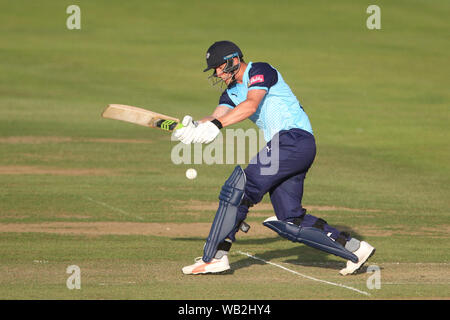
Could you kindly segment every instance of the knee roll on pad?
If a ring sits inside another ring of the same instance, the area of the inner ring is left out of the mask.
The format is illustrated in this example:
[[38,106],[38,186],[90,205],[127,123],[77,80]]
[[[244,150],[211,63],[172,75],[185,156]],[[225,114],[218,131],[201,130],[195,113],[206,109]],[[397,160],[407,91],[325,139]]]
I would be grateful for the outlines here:
[[317,228],[311,227],[301,227],[294,224],[278,220],[274,217],[266,219],[262,224],[276,232],[281,236],[293,242],[298,242],[335,255],[355,263],[359,262],[357,256],[352,253],[339,243],[333,240],[323,231]]
[[238,208],[244,196],[244,190],[246,182],[245,174],[243,170],[240,166],[236,166],[233,172],[222,187],[219,197],[219,206],[212,224],[211,229],[204,248],[203,261],[208,262],[215,256],[218,246],[236,226],[237,223],[241,224],[241,221],[236,221]]

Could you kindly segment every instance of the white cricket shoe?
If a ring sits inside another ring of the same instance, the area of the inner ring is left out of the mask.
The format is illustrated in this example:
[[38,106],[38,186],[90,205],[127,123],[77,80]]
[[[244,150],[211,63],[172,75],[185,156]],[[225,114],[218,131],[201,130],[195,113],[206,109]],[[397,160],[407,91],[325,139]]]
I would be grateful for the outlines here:
[[360,241],[360,248],[353,253],[358,257],[358,263],[354,263],[348,259],[346,268],[340,270],[340,274],[344,276],[346,275],[353,274],[360,270],[363,265],[375,252],[375,248],[371,246],[371,245],[364,241]]
[[213,273],[217,273],[225,271],[230,269],[230,267],[227,255],[223,255],[220,259],[213,258],[210,262],[207,263],[203,261],[201,257],[196,258],[194,264],[182,268],[182,272],[185,274],[198,274]]

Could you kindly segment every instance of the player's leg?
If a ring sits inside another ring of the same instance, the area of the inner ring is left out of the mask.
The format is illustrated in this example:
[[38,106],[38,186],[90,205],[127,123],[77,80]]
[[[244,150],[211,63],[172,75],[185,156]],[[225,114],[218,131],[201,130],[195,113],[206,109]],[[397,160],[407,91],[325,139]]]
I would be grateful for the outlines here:
[[[222,187],[219,197],[219,205],[207,239],[204,248],[203,258],[197,259],[193,265],[187,266],[182,269],[183,273],[188,274],[215,273],[224,271],[230,269],[227,254],[231,247],[232,240],[227,238],[230,233],[234,234],[241,225],[248,209],[244,204],[244,192],[246,181],[245,173],[240,166],[236,166],[233,172]],[[242,214],[245,214],[241,221]]]
[[331,226],[325,220],[306,213],[306,211],[302,206],[302,200],[304,181],[307,172],[303,172],[286,180],[273,188],[270,192],[271,201],[275,211],[276,217],[272,217],[264,221],[264,225],[270,228],[289,240],[296,242],[300,242],[318,249],[337,255],[346,259],[353,259],[356,263],[357,257],[348,249],[354,249],[356,240],[352,239],[349,234],[342,232]]
[[306,176],[306,172],[303,172],[286,180],[279,185],[276,186],[269,192],[274,211],[278,220],[295,223],[302,227],[314,227],[322,230],[334,240],[341,238],[349,241],[349,237],[345,232],[341,232],[337,229],[331,226],[324,220],[315,216],[306,213],[306,209],[303,208],[302,203],[304,180]]
[[[249,226],[244,221],[249,210],[247,205],[243,204],[238,206],[234,224],[231,219],[225,224],[221,225],[222,236],[218,235],[217,231],[219,227],[218,221],[224,218],[227,214],[219,211],[217,212],[208,237],[204,247],[204,256],[196,258],[195,263],[192,265],[187,266],[182,269],[183,273],[188,274],[219,273],[230,269],[228,257],[228,252],[230,251],[232,244],[235,240],[235,234],[240,230],[247,233]],[[228,217],[234,213],[228,213]],[[225,237],[222,235],[228,232],[228,233]],[[209,255],[209,257],[205,257],[205,253]]]
[[[349,260],[345,269],[341,270],[341,274],[348,274],[356,272],[376,250],[366,242],[352,238],[347,232],[342,232],[328,224],[325,220],[306,213],[306,211],[302,206],[303,189],[305,176],[312,162],[310,157],[292,157],[296,154],[303,154],[305,150],[313,150],[313,144],[311,140],[300,137],[299,142],[290,144],[300,149],[298,153],[291,150],[287,155],[294,158],[296,163],[294,164],[290,161],[280,161],[280,172],[287,172],[300,168],[305,169],[300,173],[284,179],[281,183],[274,185],[270,190],[271,201],[277,218],[269,218],[264,224],[286,238],[296,242],[301,242],[313,247],[336,255]],[[285,143],[282,136],[280,146]]]
[[[316,152],[315,140],[313,135],[303,130],[292,129],[287,131],[282,131],[273,138],[252,160],[244,171],[247,179],[245,193],[250,202],[255,204],[260,202],[265,194],[288,179],[299,174],[307,172],[311,166],[315,158]],[[277,170],[267,170],[273,167]]]
[[[291,175],[305,170],[311,166],[315,156],[315,144],[313,135],[299,129],[299,132],[293,133],[289,131],[281,132],[271,141],[253,158],[244,172],[238,165],[223,186],[219,198],[219,207],[217,211],[208,237],[205,244],[203,257],[191,265],[182,269],[185,274],[192,274],[214,272],[229,269],[227,254],[235,238],[235,234],[242,227],[250,206],[261,201],[265,193]],[[296,144],[303,146],[300,151]],[[271,172],[272,166],[278,169]]]
[[[234,242],[236,233],[240,230],[246,231],[246,227],[244,221],[249,211],[250,207],[260,202],[265,194],[270,191],[273,187],[279,184],[297,172],[307,171],[312,164],[316,153],[314,136],[307,132],[300,129],[295,132],[287,131],[282,131],[259,152],[251,161],[244,171],[245,177],[245,184],[244,193],[240,204],[237,209],[236,218],[236,223],[226,238]],[[273,171],[264,169],[274,166],[275,161],[277,170]]]
[[[314,137],[309,133],[302,130],[297,130],[300,131],[293,134],[290,130],[282,132],[265,146],[250,163],[244,171],[245,177],[245,183],[244,194],[237,210],[235,226],[227,236],[234,243],[236,231],[244,230],[243,223],[251,206],[260,202],[265,194],[285,181],[291,181],[298,185],[303,185],[304,175],[296,175],[296,172],[306,172],[312,164],[316,153]],[[292,212],[293,218],[301,214],[301,204],[300,207]],[[271,172],[265,169],[273,165],[274,160],[276,163],[277,170]],[[266,161],[272,157],[272,163]],[[299,195],[295,195],[302,197],[302,189]],[[287,186],[288,182],[284,184]]]
[[[310,134],[302,130],[290,130],[281,133],[264,148],[260,152],[243,172],[238,166],[222,188],[218,210],[205,245],[203,258],[191,266],[183,268],[184,273],[195,273],[218,272],[223,269],[229,268],[228,261],[226,254],[235,238],[235,234],[241,227],[250,206],[259,202],[267,192],[293,176],[306,172],[313,162],[316,153],[314,137]],[[277,170],[265,175],[264,169],[274,164],[259,159],[271,159],[276,162]],[[301,200],[300,205],[292,216],[293,218],[301,215]]]
[[291,177],[279,184],[275,186],[269,191],[271,202],[278,220],[290,222],[304,215],[305,210],[302,206],[302,202],[304,182],[306,176],[306,172],[304,172]]
[[[260,202],[265,194],[276,187],[285,182],[285,187],[290,181],[296,184],[290,192],[295,193],[296,187],[303,184],[304,175],[311,166],[314,160],[316,151],[315,141],[313,135],[303,130],[290,130],[281,132],[277,135],[251,160],[249,165],[244,169],[245,179],[245,185],[243,197],[237,211],[235,226],[226,238],[234,242],[236,232],[244,229],[243,224],[250,207]],[[297,218],[301,213],[301,203],[299,208],[295,208],[292,212],[292,216]],[[270,167],[276,167],[278,170],[266,170]],[[302,193],[302,189],[300,193],[295,195],[301,199]],[[298,172],[304,173],[299,175]]]

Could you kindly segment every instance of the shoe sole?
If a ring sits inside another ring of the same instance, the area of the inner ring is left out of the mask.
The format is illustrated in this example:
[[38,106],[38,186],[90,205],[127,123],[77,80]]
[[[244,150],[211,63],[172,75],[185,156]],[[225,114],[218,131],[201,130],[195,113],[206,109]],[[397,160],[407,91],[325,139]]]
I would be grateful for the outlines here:
[[193,273],[183,273],[186,275],[194,275],[211,274],[209,273],[218,274],[223,273],[231,269],[230,268],[229,266],[228,268],[216,270],[211,270]]

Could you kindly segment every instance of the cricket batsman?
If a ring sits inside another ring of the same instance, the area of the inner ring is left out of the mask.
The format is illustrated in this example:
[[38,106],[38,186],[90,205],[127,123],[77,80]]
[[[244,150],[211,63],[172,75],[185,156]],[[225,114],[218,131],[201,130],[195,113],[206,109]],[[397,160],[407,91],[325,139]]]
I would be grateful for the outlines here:
[[239,230],[248,231],[248,226],[244,221],[251,207],[261,201],[268,192],[276,215],[265,220],[262,224],[271,229],[282,237],[335,255],[347,260],[346,267],[339,271],[341,275],[355,274],[375,252],[375,248],[366,242],[357,239],[329,225],[325,220],[306,213],[302,205],[304,179],[315,158],[316,146],[313,131],[308,117],[300,103],[277,69],[265,62],[245,62],[240,48],[231,41],[218,41],[209,47],[206,54],[207,67],[204,71],[213,70],[212,79],[215,84],[223,81],[226,86],[212,115],[195,122],[189,114],[182,119],[183,128],[174,131],[174,137],[184,143],[209,143],[217,137],[221,129],[247,119],[253,121],[263,132],[267,144],[254,158],[245,169],[237,165],[220,190],[218,208],[203,250],[203,256],[196,259],[194,264],[181,268],[184,274],[218,273],[230,269],[228,255],[236,234]]

